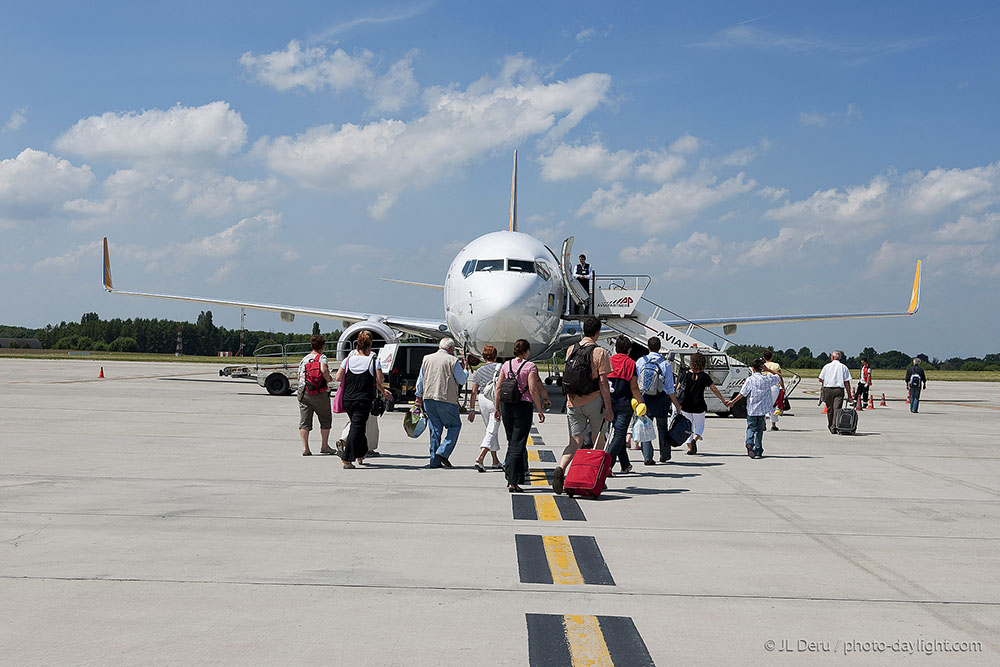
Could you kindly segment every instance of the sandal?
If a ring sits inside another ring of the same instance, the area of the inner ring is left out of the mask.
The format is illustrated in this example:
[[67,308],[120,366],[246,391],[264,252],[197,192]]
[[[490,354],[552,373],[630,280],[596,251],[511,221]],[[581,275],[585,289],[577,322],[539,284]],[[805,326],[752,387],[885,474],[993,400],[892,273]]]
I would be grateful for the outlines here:
[[343,468],[346,469],[355,469],[356,467],[353,463],[346,461],[343,464]]
[[482,473],[486,472],[486,470],[482,462],[478,461],[474,461],[474,466],[478,472]]
[[524,490],[520,487],[516,485],[509,485],[508,488],[509,493],[524,493]]

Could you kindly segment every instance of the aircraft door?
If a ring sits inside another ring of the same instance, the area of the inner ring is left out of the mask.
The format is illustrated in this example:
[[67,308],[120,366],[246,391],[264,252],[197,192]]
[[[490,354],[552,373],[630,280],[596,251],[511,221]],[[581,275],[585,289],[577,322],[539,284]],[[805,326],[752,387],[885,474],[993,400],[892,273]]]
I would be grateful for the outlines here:
[[589,296],[584,288],[574,277],[574,269],[572,253],[574,238],[571,236],[564,240],[562,247],[560,266],[563,281],[570,299],[577,305],[583,305],[588,300]]

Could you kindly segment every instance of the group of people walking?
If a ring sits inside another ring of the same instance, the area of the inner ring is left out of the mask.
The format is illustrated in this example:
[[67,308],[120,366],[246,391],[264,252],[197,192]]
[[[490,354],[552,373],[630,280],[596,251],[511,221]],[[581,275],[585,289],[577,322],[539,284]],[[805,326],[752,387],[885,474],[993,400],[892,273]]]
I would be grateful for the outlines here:
[[[706,391],[710,389],[727,409],[743,399],[747,401],[746,447],[749,458],[763,457],[763,434],[770,420],[770,430],[777,431],[784,389],[782,373],[769,350],[751,363],[751,373],[731,401],[725,398],[706,369],[707,357],[698,351],[689,356],[689,368],[677,379],[670,363],[660,352],[662,342],[656,335],[647,340],[648,353],[633,361],[631,339],[618,336],[613,356],[598,344],[601,320],[590,316],[582,321],[583,340],[567,349],[563,377],[569,436],[553,474],[553,490],[561,494],[566,471],[578,449],[586,446],[605,447],[621,473],[633,472],[626,448],[636,419],[650,419],[653,425],[639,442],[645,466],[670,461],[673,447],[686,446],[686,454],[696,454],[705,431]],[[527,443],[535,415],[542,424],[550,404],[547,391],[533,362],[529,342],[521,338],[514,343],[514,357],[500,364],[496,347],[487,344],[482,351],[483,363],[472,376],[468,422],[480,416],[486,429],[474,467],[478,470],[503,469],[509,492],[520,493],[528,475]],[[362,464],[367,456],[377,456],[378,421],[373,409],[377,397],[391,398],[369,333],[362,330],[349,357],[340,365],[335,378],[342,386],[341,398],[349,423],[335,450],[328,445],[332,423],[329,384],[335,379],[330,373],[323,335],[312,336],[311,351],[299,364],[300,433],[304,455],[311,455],[309,443],[313,415],[318,417],[321,433],[321,454],[338,454],[348,470]],[[462,426],[459,391],[471,379],[464,360],[456,356],[454,339],[444,338],[436,352],[424,357],[416,385],[415,407],[427,417],[430,439],[428,468],[449,468]],[[837,350],[818,375],[831,433],[836,433],[837,412],[852,398],[851,375]],[[906,375],[911,412],[917,412],[921,388],[927,387],[925,374],[916,358]],[[866,399],[872,383],[870,366],[864,358],[856,397]],[[501,425],[509,446],[503,461],[499,457]],[[685,428],[672,433],[669,419],[672,411]]]

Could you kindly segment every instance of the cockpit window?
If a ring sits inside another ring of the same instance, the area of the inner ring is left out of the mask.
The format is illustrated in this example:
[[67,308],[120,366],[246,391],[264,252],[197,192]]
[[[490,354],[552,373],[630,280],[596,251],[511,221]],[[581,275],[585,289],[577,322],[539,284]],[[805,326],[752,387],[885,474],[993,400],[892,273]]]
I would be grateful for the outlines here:
[[475,270],[476,260],[468,260],[464,265],[462,269],[462,275],[467,278]]
[[535,262],[533,261],[509,259],[507,261],[507,270],[512,272],[531,273],[535,273]]
[[498,271],[504,271],[504,259],[488,259],[486,260],[477,260],[475,268],[477,272],[483,271],[487,272]]
[[547,264],[543,261],[540,260],[535,262],[535,269],[537,273],[541,276],[547,281],[551,278],[551,272]]

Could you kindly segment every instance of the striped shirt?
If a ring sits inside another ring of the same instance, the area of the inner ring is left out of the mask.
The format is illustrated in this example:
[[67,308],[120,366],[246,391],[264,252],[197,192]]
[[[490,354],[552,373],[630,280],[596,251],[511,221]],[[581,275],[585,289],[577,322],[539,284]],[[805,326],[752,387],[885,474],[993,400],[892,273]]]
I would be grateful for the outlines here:
[[739,393],[747,398],[747,416],[767,416],[771,411],[775,402],[770,388],[779,384],[779,377],[771,374],[754,373],[744,381]]

